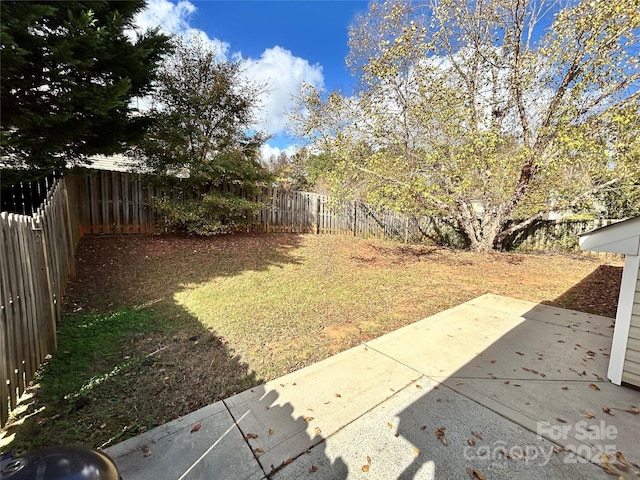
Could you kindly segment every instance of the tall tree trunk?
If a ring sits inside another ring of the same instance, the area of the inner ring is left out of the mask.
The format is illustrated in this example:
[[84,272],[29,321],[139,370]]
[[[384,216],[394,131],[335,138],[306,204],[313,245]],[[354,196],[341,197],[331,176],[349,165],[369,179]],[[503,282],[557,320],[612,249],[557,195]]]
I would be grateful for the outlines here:
[[501,213],[490,213],[483,215],[480,221],[467,217],[459,217],[459,223],[467,238],[471,250],[475,252],[488,252],[495,248],[499,235],[506,221],[506,216]]

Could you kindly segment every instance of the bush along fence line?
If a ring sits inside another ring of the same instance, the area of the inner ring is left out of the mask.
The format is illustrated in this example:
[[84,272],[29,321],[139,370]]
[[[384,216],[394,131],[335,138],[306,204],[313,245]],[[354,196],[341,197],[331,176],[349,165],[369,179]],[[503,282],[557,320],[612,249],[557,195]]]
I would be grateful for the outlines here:
[[[246,230],[252,232],[279,233],[346,234],[360,237],[393,239],[408,242],[418,242],[427,239],[450,246],[464,246],[463,237],[449,221],[433,218],[406,217],[392,211],[376,211],[365,204],[354,202],[338,205],[329,196],[312,193],[273,188],[262,188],[256,195],[229,184],[220,187],[221,192],[231,192],[266,205],[259,212],[250,216]],[[110,171],[99,171],[88,174],[65,176],[71,200],[77,209],[81,235],[156,233],[165,232],[170,228],[165,219],[151,207],[152,199],[176,195],[172,192],[164,191],[147,183],[143,176],[131,173]]]
[[42,361],[56,350],[56,326],[62,312],[62,301],[69,277],[74,275],[75,251],[79,237],[78,219],[70,205],[65,178],[55,180],[40,207],[31,216],[4,212],[0,214],[0,423],[4,425],[11,409],[15,408],[18,399],[34,376]]

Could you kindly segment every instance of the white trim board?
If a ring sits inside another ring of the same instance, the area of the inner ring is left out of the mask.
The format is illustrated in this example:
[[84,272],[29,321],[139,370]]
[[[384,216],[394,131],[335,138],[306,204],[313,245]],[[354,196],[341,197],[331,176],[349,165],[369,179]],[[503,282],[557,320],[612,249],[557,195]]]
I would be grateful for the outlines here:
[[579,244],[581,250],[586,250],[631,255],[640,255],[640,217],[636,217],[631,219],[603,227],[584,233],[579,236]]
[[631,321],[636,286],[638,279],[640,264],[640,256],[636,255],[626,255],[625,260],[617,311],[609,364],[608,372],[607,376],[614,384],[619,385],[621,384]]

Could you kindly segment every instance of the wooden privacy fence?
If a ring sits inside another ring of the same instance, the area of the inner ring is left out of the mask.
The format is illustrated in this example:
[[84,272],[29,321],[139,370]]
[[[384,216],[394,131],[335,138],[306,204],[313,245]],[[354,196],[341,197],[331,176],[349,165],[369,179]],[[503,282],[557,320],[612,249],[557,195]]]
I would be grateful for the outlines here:
[[[389,210],[378,211],[362,203],[352,202],[340,205],[334,203],[329,196],[274,188],[262,188],[258,194],[250,194],[244,189],[228,184],[221,187],[220,191],[230,192],[265,204],[265,208],[251,217],[247,230],[255,232],[339,234],[390,239],[412,242],[430,241],[454,247],[465,247],[465,240],[461,232],[449,219],[430,217],[408,217]],[[142,176],[126,172],[98,171],[90,174],[70,175],[65,176],[72,205],[77,208],[81,234],[127,234],[161,232],[168,229],[167,221],[150,206],[154,197],[175,196],[175,193],[163,191],[147,184]],[[502,244],[502,250],[579,252],[577,238],[579,233],[611,223],[617,220],[598,219],[594,220],[566,220],[559,221],[543,220],[535,222],[504,240]]]
[[17,400],[33,377],[41,362],[56,350],[56,325],[61,316],[62,299],[66,289],[68,278],[74,274],[74,254],[78,239],[78,219],[71,208],[64,179],[56,179],[40,208],[32,215],[22,215],[4,212],[0,213],[0,333],[0,423],[4,425],[11,409],[15,408]]
[[[403,216],[391,211],[378,212],[364,204],[355,202],[337,205],[326,195],[273,188],[262,188],[256,195],[233,185],[220,186],[220,192],[230,192],[264,204],[265,208],[251,216],[247,230],[255,232],[282,233],[349,234],[355,236],[420,241],[426,237],[452,245],[459,245],[461,241],[451,224],[443,220],[424,217],[419,219]],[[164,218],[151,207],[152,198],[177,195],[148,185],[140,175],[124,172],[99,171],[89,174],[65,176],[71,202],[77,209],[79,221],[80,234],[127,234],[161,232],[166,230],[168,226]]]

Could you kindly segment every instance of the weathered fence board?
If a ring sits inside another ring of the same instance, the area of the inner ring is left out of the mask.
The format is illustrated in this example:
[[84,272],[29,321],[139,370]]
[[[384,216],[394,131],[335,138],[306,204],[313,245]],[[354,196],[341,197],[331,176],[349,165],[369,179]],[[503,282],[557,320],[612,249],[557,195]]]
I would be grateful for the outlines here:
[[23,393],[47,354],[55,352],[56,346],[56,325],[61,315],[62,299],[66,289],[68,279],[74,272],[75,254],[79,233],[76,210],[70,207],[65,179],[57,179],[41,205],[33,215],[22,215],[4,212],[0,213],[0,401],[0,423],[4,425],[11,409],[15,408],[19,396]]

